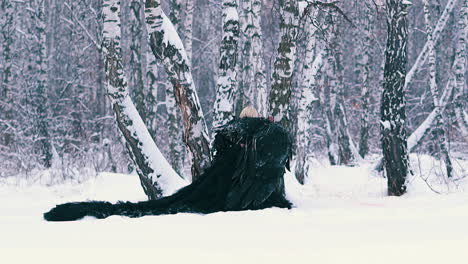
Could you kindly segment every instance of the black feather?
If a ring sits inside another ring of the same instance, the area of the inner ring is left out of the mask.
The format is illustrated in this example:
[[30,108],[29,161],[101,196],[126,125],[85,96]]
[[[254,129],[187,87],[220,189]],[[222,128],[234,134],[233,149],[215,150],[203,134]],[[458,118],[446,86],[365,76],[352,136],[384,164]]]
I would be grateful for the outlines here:
[[219,211],[242,210],[252,210],[273,207],[291,208],[291,203],[285,198],[283,177],[285,168],[288,164],[291,148],[288,133],[280,126],[262,118],[242,118],[230,122],[226,125],[216,129],[217,133],[213,146],[216,154],[212,164],[199,179],[170,196],[155,200],[136,203],[122,202],[115,204],[100,201],[69,203],[59,205],[44,214],[44,218],[49,221],[70,221],[80,219],[86,216],[92,216],[98,218],[103,218],[113,215],[121,215],[131,217],[140,217],[146,215],[174,214],[179,212],[210,213]]

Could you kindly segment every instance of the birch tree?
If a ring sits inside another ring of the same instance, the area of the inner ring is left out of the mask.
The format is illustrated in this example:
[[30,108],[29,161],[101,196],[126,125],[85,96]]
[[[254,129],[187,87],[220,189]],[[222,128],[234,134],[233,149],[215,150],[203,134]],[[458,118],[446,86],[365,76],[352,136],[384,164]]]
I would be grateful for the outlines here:
[[128,34],[132,37],[129,39],[130,59],[128,63],[133,67],[128,67],[130,72],[128,75],[129,77],[129,87],[131,87],[130,91],[135,104],[135,106],[146,125],[147,123],[147,119],[145,93],[145,89],[144,70],[145,72],[143,53],[143,47],[142,39],[144,24],[145,22],[142,16],[144,6],[140,0],[132,0],[130,1],[125,1],[125,8],[129,9],[129,21],[128,21],[130,29]]
[[304,31],[306,40],[306,45],[304,57],[304,62],[302,66],[302,78],[300,78],[298,107],[297,112],[298,117],[297,122],[296,145],[297,143],[296,160],[296,164],[295,169],[296,177],[300,183],[303,183],[308,171],[308,158],[311,153],[310,139],[311,127],[311,119],[313,103],[318,100],[317,93],[318,95],[316,80],[323,64],[324,54],[325,50],[323,42],[319,40],[318,35],[317,22],[313,22],[317,20],[318,10],[314,8],[306,19]]
[[[166,90],[166,99],[165,104],[167,112],[166,127],[168,128],[169,154],[169,159],[172,166],[176,171],[177,173],[183,177],[184,171],[185,153],[186,149],[183,145],[183,137],[180,128],[181,123],[180,120],[180,114],[177,107],[176,100],[172,87],[172,86],[168,80],[165,84]],[[181,21],[180,19],[181,15],[181,0],[172,0],[170,4],[170,18],[175,28],[176,32],[179,32]]]
[[426,25],[426,29],[428,48],[429,81],[429,86],[431,93],[433,101],[433,105],[436,110],[436,121],[435,125],[432,129],[435,137],[435,142],[436,148],[440,149],[441,156],[442,156],[445,162],[446,167],[447,177],[451,177],[453,169],[447,147],[448,143],[445,133],[445,125],[441,110],[442,109],[438,106],[439,100],[439,94],[436,77],[436,55],[434,42],[432,34],[432,29],[430,9],[428,0],[423,0],[424,16]]
[[184,45],[186,53],[188,58],[187,62],[189,67],[192,67],[192,53],[193,25],[193,21],[194,1],[196,0],[184,0],[185,4],[185,15],[183,25],[183,32]]
[[151,136],[156,139],[157,135],[158,122],[162,122],[161,121],[158,115],[158,108],[159,104],[158,99],[158,85],[160,82],[160,74],[158,66],[158,62],[156,58],[152,53],[151,49],[148,44],[146,52],[146,60],[147,64],[145,97],[146,107],[146,112],[147,118],[146,123]]
[[103,4],[103,13],[104,19],[102,48],[105,60],[105,68],[107,80],[107,90],[112,102],[112,106],[117,122],[118,127],[126,141],[126,147],[135,165],[142,186],[145,193],[149,199],[155,199],[163,195],[168,195],[184,184],[159,150],[152,139],[143,121],[137,111],[128,93],[127,81],[124,72],[122,62],[120,12],[120,0],[105,0]]
[[398,196],[403,195],[406,191],[406,181],[409,170],[409,161],[407,147],[407,139],[405,127],[405,122],[406,116],[405,109],[404,86],[406,71],[407,56],[406,52],[408,36],[408,32],[406,18],[408,9],[411,4],[408,0],[386,0],[387,14],[387,23],[388,33],[385,54],[384,80],[381,107],[381,119],[382,147],[384,158],[384,166],[387,178],[388,194]]
[[[447,4],[435,27],[432,31],[432,38],[435,45],[438,41],[442,32],[446,25],[450,15],[452,11],[456,4],[460,0],[448,0]],[[418,56],[415,62],[411,68],[408,72],[405,78],[404,90],[408,90],[409,85],[413,80],[415,75],[421,67],[423,65],[424,65],[428,57],[429,44],[426,42],[422,50]]]
[[368,154],[369,150],[368,139],[369,141],[369,125],[370,109],[371,87],[371,66],[373,62],[371,51],[372,49],[372,37],[373,23],[371,19],[371,10],[367,3],[363,7],[362,13],[360,13],[359,20],[363,30],[363,36],[355,42],[359,44],[356,48],[358,51],[357,67],[358,75],[358,81],[361,88],[361,105],[362,109],[361,116],[361,122],[359,146],[359,153],[363,158]]
[[326,125],[326,135],[329,160],[332,165],[350,165],[359,159],[359,155],[350,135],[348,129],[348,122],[344,105],[344,76],[343,57],[342,42],[339,29],[342,25],[341,18],[336,16],[336,14],[330,13],[327,17],[328,30],[327,39],[328,45],[326,49],[326,63],[324,67],[326,81],[324,89],[325,97],[323,104],[323,112]]
[[456,105],[455,108],[455,112],[458,124],[465,140],[468,140],[468,115],[466,112],[466,103],[468,99],[466,87],[466,61],[467,63],[466,54],[466,46],[468,30],[468,1],[464,0],[460,14],[458,25],[459,31],[458,36],[458,40],[456,44],[455,65],[455,81],[456,89],[455,96],[454,100]]
[[263,45],[261,25],[261,20],[262,0],[240,0],[241,15],[240,18],[240,25],[242,34],[241,39],[241,49],[242,53],[240,69],[241,73],[239,92],[237,99],[238,108],[243,108],[244,106],[251,105],[255,107],[261,116],[265,116],[267,112],[267,95],[266,78],[265,65],[263,59]]
[[13,117],[13,106],[11,105],[13,97],[11,89],[12,65],[13,67],[12,58],[12,48],[14,37],[14,32],[15,28],[14,21],[14,10],[12,2],[9,0],[2,0],[0,7],[3,15],[0,18],[0,25],[3,50],[2,48],[3,64],[1,68],[2,72],[0,80],[0,93],[1,97],[0,102],[0,130],[5,131],[0,139],[0,144],[7,146],[11,144],[13,139],[13,135],[9,124]]
[[231,120],[234,113],[234,96],[237,89],[237,58],[239,35],[239,19],[237,9],[237,4],[236,0],[223,0],[223,36],[220,51],[220,58],[218,75],[216,96],[214,108],[214,114],[213,127],[221,126]]
[[184,140],[188,147],[192,156],[192,176],[194,180],[201,175],[203,171],[210,163],[210,156],[208,132],[200,103],[194,85],[187,57],[180,39],[172,24],[162,11],[159,0],[146,0],[145,11],[147,30],[150,37],[150,45],[153,53],[163,64],[173,86],[177,102],[181,109],[184,128]]
[[[464,60],[464,56],[455,56],[451,69],[449,71],[449,77],[447,78],[447,82],[439,99],[439,104],[434,104],[434,108],[418,126],[408,138],[407,145],[408,152],[412,152],[416,148],[423,138],[431,128],[437,119],[437,116],[445,110],[456,85],[456,73],[457,65],[465,65],[465,61],[460,63],[460,60]],[[435,45],[443,29],[447,23],[449,16],[458,0],[449,0],[442,14],[433,30],[431,31],[432,35],[433,45]],[[418,56],[415,63],[406,76],[404,90],[406,90],[411,82],[416,72],[425,62],[429,54],[429,42],[426,42],[424,48]],[[462,32],[459,36],[457,47],[464,47],[466,37],[464,37]],[[379,171],[384,169],[384,160],[380,160],[374,168]],[[460,52],[459,55],[464,54],[464,52]]]
[[47,80],[48,72],[48,60],[46,37],[46,33],[45,0],[36,0],[29,3],[28,10],[33,20],[34,26],[30,26],[29,36],[35,40],[35,44],[33,44],[32,50],[35,57],[30,59],[28,68],[34,71],[33,76],[33,83],[34,83],[31,101],[35,117],[34,122],[35,134],[37,137],[35,141],[36,142],[40,158],[44,167],[50,168],[52,164],[52,146],[50,133],[49,118],[47,102],[48,102],[47,98],[48,84]]
[[297,0],[279,0],[280,12],[280,39],[278,47],[278,54],[275,60],[272,78],[272,86],[269,95],[269,110],[275,121],[280,123],[284,128],[289,128],[289,104],[291,93],[291,86],[296,54],[296,42],[298,31],[298,19],[299,13]]

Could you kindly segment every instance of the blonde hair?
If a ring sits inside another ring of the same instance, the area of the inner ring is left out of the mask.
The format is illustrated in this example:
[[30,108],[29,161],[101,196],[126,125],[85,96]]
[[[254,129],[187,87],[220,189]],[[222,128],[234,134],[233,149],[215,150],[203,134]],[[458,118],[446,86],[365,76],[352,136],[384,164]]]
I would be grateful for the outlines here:
[[241,112],[239,116],[240,118],[247,117],[259,117],[259,115],[256,109],[255,108],[251,106],[246,106]]

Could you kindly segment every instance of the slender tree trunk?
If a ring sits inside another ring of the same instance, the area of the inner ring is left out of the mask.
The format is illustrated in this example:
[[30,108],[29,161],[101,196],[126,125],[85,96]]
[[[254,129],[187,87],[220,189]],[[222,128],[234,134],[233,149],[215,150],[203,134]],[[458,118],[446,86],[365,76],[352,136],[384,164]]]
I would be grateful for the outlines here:
[[142,37],[144,24],[144,20],[142,16],[143,3],[139,0],[132,0],[127,3],[121,2],[127,4],[130,12],[130,30],[129,34],[131,37],[129,38],[130,44],[129,46],[130,50],[130,59],[129,63],[132,67],[129,76],[129,83],[130,91],[135,102],[135,106],[143,121],[148,125],[146,109],[145,88],[145,82],[143,72],[144,72],[143,61],[143,54],[142,43]]
[[[440,37],[442,32],[446,25],[450,15],[454,7],[459,0],[448,0],[447,4],[433,31],[432,33],[434,44],[436,44]],[[408,90],[409,86],[417,72],[426,61],[428,57],[428,44],[427,41],[422,50],[416,60],[414,64],[408,72],[405,79],[404,90]]]
[[[14,21],[14,10],[12,2],[9,0],[3,0],[0,4],[1,10],[3,15],[0,18],[0,26],[3,43],[2,42],[3,50],[3,59],[2,74],[0,80],[0,101],[4,101],[0,105],[0,117],[4,122],[9,123],[13,118],[13,108],[12,101],[13,99],[11,89],[12,65],[13,67],[12,58],[12,47],[14,39],[14,32],[15,28]],[[0,143],[7,147],[13,142],[13,135],[10,130],[9,125],[5,125],[4,123],[0,123],[0,130],[4,132],[1,138],[0,136]]]
[[409,170],[409,161],[407,147],[407,139],[405,127],[406,114],[405,112],[404,85],[406,73],[408,32],[406,18],[409,6],[412,3],[407,0],[386,0],[387,14],[387,21],[388,35],[385,56],[384,80],[381,107],[381,121],[382,147],[384,158],[384,165],[387,178],[388,194],[398,196],[403,195],[406,191],[406,181]]
[[364,35],[362,41],[357,41],[359,47],[355,47],[361,52],[358,55],[357,63],[358,75],[358,81],[361,88],[361,105],[362,109],[361,116],[361,123],[359,147],[359,152],[360,156],[365,157],[369,151],[369,145],[368,141],[369,137],[369,125],[370,109],[371,87],[371,66],[373,62],[371,53],[372,47],[372,37],[373,23],[371,20],[371,8],[365,3],[362,17],[360,20]]
[[126,78],[123,70],[121,45],[120,4],[120,0],[105,0],[103,6],[104,25],[103,32],[103,42],[102,46],[105,59],[105,67],[107,79],[107,90],[112,102],[112,106],[117,122],[118,127],[126,141],[126,147],[135,165],[142,186],[149,199],[155,199],[163,195],[169,194],[184,184],[171,167],[157,147],[151,137],[143,121],[137,111],[129,95]]
[[193,29],[193,21],[194,1],[196,0],[185,0],[185,11],[184,26],[183,28],[184,32],[183,37],[185,49],[188,59],[187,63],[190,68],[192,65],[192,51]]
[[432,35],[432,26],[430,16],[429,4],[428,0],[423,0],[424,8],[424,16],[426,25],[426,29],[428,48],[429,81],[430,90],[432,95],[434,108],[437,109],[436,120],[435,126],[432,128],[436,149],[438,149],[445,162],[446,167],[447,177],[451,177],[452,175],[453,168],[452,164],[447,147],[448,143],[445,133],[445,125],[441,110],[441,109],[438,105],[439,101],[439,95],[436,78],[436,58],[435,47]]
[[466,46],[468,30],[468,0],[464,0],[463,4],[458,25],[459,27],[459,32],[456,50],[455,58],[456,62],[455,67],[455,81],[456,85],[455,100],[455,111],[457,122],[459,126],[465,140],[468,140],[468,116],[466,112],[466,104],[468,100],[468,93],[466,89],[466,64],[467,60],[466,51]]
[[149,132],[153,139],[156,139],[158,124],[158,80],[159,76],[158,71],[158,63],[156,59],[153,55],[151,50],[148,45],[146,53],[147,61],[147,70],[146,74],[147,84],[145,99],[146,105],[146,113],[147,119],[146,123],[148,127]]
[[181,16],[182,0],[170,0],[170,11],[169,18],[170,20],[173,24],[177,32],[178,31],[179,31],[180,24],[182,23]]
[[327,23],[329,28],[327,36],[328,42],[327,50],[326,77],[327,81],[324,88],[325,100],[323,106],[323,112],[326,123],[326,135],[329,159],[331,165],[350,165],[359,159],[359,154],[349,134],[347,126],[347,118],[344,106],[344,81],[343,83],[344,70],[342,62],[342,48],[341,37],[339,32],[339,28],[341,24],[335,14],[330,13],[327,17]]
[[211,160],[210,156],[208,132],[201,106],[195,88],[188,61],[188,58],[181,41],[171,22],[164,14],[158,0],[146,0],[145,10],[147,29],[150,36],[150,44],[153,54],[163,63],[170,80],[173,86],[177,102],[181,109],[184,128],[184,140],[190,150],[192,157],[192,175],[193,179],[198,178],[203,172],[204,168],[208,167]]
[[311,13],[310,17],[305,24],[306,44],[302,74],[302,78],[300,81],[300,87],[297,114],[297,129],[296,138],[297,150],[295,171],[296,177],[301,184],[303,184],[308,171],[308,158],[312,152],[310,147],[311,119],[313,103],[318,100],[316,83],[317,75],[322,68],[324,56],[324,48],[318,45],[317,28],[313,23],[319,11],[315,8]]
[[279,0],[280,10],[280,39],[278,49],[278,54],[275,60],[272,78],[272,85],[269,96],[269,110],[275,121],[280,123],[284,127],[289,129],[289,107],[291,92],[292,79],[296,54],[296,44],[298,29],[298,17],[299,13],[297,0]]
[[263,60],[263,45],[261,23],[262,0],[240,0],[241,10],[240,24],[242,35],[241,43],[242,51],[241,63],[240,67],[241,75],[239,94],[237,96],[237,103],[239,110],[247,105],[251,105],[255,107],[261,116],[265,116],[267,111],[267,92],[266,81],[265,64]]
[[[180,119],[180,112],[177,106],[175,95],[172,86],[168,80],[166,86],[166,100],[165,104],[167,111],[166,127],[168,128],[169,154],[169,159],[172,166],[180,176],[184,177],[184,170],[185,154],[186,150],[183,144],[183,137],[182,132],[180,128],[181,124]],[[180,32],[181,16],[181,0],[171,0],[170,7],[170,16],[171,21],[175,28],[176,32]]]
[[217,86],[216,97],[214,107],[214,116],[213,127],[221,126],[231,120],[234,114],[234,95],[237,89],[237,59],[239,35],[239,20],[236,0],[223,0],[223,36],[220,49],[220,59]]
[[327,146],[327,154],[331,165],[337,165],[339,161],[338,134],[336,127],[333,108],[334,110],[336,103],[336,86],[334,78],[336,78],[335,69],[335,59],[333,55],[334,52],[331,47],[330,43],[333,35],[332,30],[333,25],[332,16],[329,14],[324,17],[323,30],[325,33],[325,39],[328,40],[324,45],[323,49],[324,51],[324,60],[322,82],[322,89],[320,98],[321,110],[325,124],[325,138]]
[[40,0],[29,3],[35,5],[28,7],[33,10],[34,29],[31,29],[31,35],[33,35],[36,42],[34,47],[32,47],[35,57],[30,68],[35,70],[32,104],[35,114],[34,126],[35,128],[35,133],[37,137],[36,141],[38,150],[42,164],[45,168],[50,168],[52,164],[52,148],[50,132],[47,98],[48,84],[47,80],[48,72],[46,33],[45,0]]

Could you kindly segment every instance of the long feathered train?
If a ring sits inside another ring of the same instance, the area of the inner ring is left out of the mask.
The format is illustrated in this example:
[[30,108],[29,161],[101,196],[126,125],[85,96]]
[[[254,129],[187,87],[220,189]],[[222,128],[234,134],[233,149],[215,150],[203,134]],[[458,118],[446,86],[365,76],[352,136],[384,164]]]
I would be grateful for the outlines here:
[[291,150],[289,136],[283,128],[263,118],[244,118],[232,121],[219,130],[214,142],[216,153],[213,163],[199,179],[170,196],[155,200],[135,203],[127,202],[112,203],[98,201],[69,203],[58,205],[43,215],[47,221],[72,221],[88,216],[99,218],[105,218],[112,215],[119,215],[131,217],[139,217],[147,215],[176,214],[180,212],[203,213],[203,214],[224,211],[254,210],[272,207],[291,208],[291,203],[285,198],[283,177],[285,170],[289,165],[289,158]]

